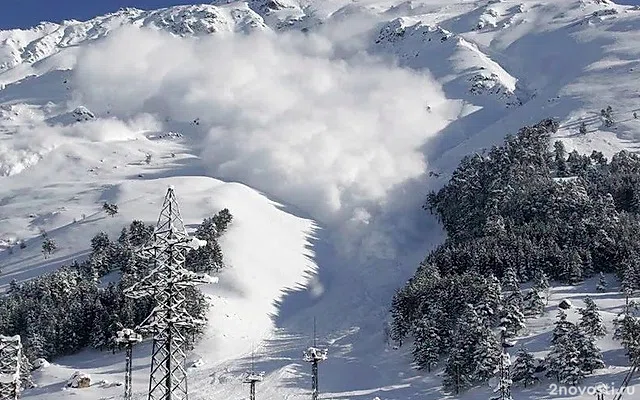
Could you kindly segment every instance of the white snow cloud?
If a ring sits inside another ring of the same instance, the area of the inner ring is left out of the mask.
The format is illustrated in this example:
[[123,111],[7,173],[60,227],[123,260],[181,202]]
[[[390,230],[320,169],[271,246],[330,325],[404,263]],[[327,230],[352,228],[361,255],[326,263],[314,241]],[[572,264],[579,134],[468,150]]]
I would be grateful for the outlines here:
[[[420,149],[424,142],[444,126],[453,108],[428,76],[386,65],[354,50],[358,42],[335,44],[328,36],[281,34],[226,35],[195,39],[178,38],[157,31],[129,28],[115,33],[79,55],[73,81],[76,100],[98,114],[129,118],[150,113],[165,124],[164,129],[178,129],[201,145],[200,152],[211,174],[222,179],[241,181],[282,201],[297,206],[327,226],[338,227],[349,224],[349,236],[354,234],[353,226],[372,227],[371,219],[391,206],[389,196],[392,191],[425,172],[426,164]],[[378,231],[371,242],[378,246],[383,241]],[[415,204],[422,199],[418,196],[403,201]]]

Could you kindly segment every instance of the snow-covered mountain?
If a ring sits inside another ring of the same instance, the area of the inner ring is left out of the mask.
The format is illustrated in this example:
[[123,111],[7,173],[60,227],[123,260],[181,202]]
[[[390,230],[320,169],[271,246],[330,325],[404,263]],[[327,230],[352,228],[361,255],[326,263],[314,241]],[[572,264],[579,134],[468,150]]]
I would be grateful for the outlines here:
[[[384,321],[393,291],[404,283],[433,244],[443,239],[436,221],[420,208],[427,191],[439,187],[462,156],[491,146],[523,125],[551,116],[561,123],[557,136],[579,151],[599,150],[608,156],[621,149],[635,149],[640,138],[640,120],[632,116],[640,107],[640,7],[601,0],[359,0],[254,0],[246,2],[219,0],[207,5],[179,6],[153,11],[126,9],[84,22],[43,23],[29,30],[0,31],[0,245],[0,287],[47,272],[86,254],[90,238],[101,229],[114,235],[134,218],[155,221],[166,185],[174,185],[189,225],[228,206],[235,220],[222,242],[227,264],[218,286],[204,288],[213,305],[207,334],[190,358],[199,365],[190,370],[191,399],[246,396],[240,381],[252,348],[257,348],[258,367],[268,372],[259,389],[261,398],[305,396],[310,379],[300,352],[308,345],[314,315],[318,318],[321,341],[329,347],[329,360],[322,366],[321,388],[328,398],[381,399],[441,398],[439,377],[412,370],[406,350],[395,351],[384,343]],[[97,385],[88,389],[62,389],[64,382],[76,369],[91,373],[95,379],[121,380],[124,356],[88,351],[58,361],[37,374],[40,388],[24,393],[26,399],[79,398],[117,398],[122,388]],[[617,342],[603,340],[603,349],[612,351],[600,379],[619,380],[626,367]],[[135,390],[141,399],[145,388],[148,348],[143,345],[136,350]],[[57,241],[60,249],[45,261],[40,253],[41,228]],[[557,295],[579,298],[594,285],[588,281],[583,288],[558,287]],[[609,104],[613,107],[616,126],[605,128],[598,113]],[[542,317],[530,329],[529,335],[543,338],[551,321]],[[118,216],[106,219],[100,207],[104,201],[118,203]],[[599,306],[615,310],[621,299],[610,293]],[[588,134],[578,135],[579,123],[586,122]],[[15,244],[22,239],[28,245],[22,250]],[[522,395],[541,395],[545,388]]]

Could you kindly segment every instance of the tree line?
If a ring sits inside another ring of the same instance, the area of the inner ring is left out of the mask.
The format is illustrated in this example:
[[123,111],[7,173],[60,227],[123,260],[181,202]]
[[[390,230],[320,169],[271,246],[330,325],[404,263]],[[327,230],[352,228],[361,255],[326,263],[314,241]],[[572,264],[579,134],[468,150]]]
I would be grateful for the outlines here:
[[[136,249],[142,246],[151,239],[154,227],[140,221],[134,221],[127,227],[123,228],[117,240],[113,241],[103,231],[91,238],[91,252],[86,260],[76,261],[55,271],[24,282],[12,281],[6,294],[0,296],[0,332],[6,335],[21,335],[25,352],[30,360],[41,357],[51,359],[59,356],[71,354],[89,346],[102,350],[113,350],[117,346],[113,340],[117,331],[125,327],[133,328],[142,322],[150,313],[154,306],[151,299],[131,299],[124,296],[123,291],[145,276],[151,266],[147,261],[135,256]],[[226,230],[233,219],[227,208],[204,220],[197,228],[195,236],[207,241],[207,245],[188,253],[185,267],[195,272],[218,272],[224,267],[223,254],[217,240]],[[207,301],[198,289],[193,288],[187,291],[188,311],[196,318],[206,319]],[[104,285],[99,280],[114,271],[121,273],[118,281]],[[192,332],[188,339],[195,340],[200,332]]]
[[[617,273],[625,290],[632,291],[640,287],[640,243],[635,240],[640,230],[640,156],[623,150],[608,160],[598,151],[585,156],[575,151],[568,154],[560,140],[551,145],[550,135],[558,129],[557,123],[549,119],[521,129],[516,135],[507,136],[503,144],[484,152],[464,157],[444,187],[429,194],[424,208],[437,216],[448,234],[445,242],[429,253],[412,278],[394,296],[391,307],[392,321],[391,336],[400,346],[408,337],[413,339],[413,357],[419,367],[430,371],[435,365],[444,364],[444,387],[458,391],[493,377],[502,349],[495,331],[500,329],[506,338],[513,337],[524,328],[527,318],[534,318],[544,311],[549,278],[574,285],[597,273]],[[514,369],[527,385],[538,377],[534,373],[527,375],[522,371],[541,370],[563,383],[575,383],[603,364],[594,340],[603,333],[596,326],[599,316],[595,303],[590,299],[585,302],[588,322],[575,326],[559,315],[550,356],[540,365],[533,366],[533,357],[522,348]],[[630,318],[621,318],[619,337],[630,337],[639,332]],[[521,290],[520,283],[530,282],[529,289]],[[631,344],[630,357],[637,347]]]

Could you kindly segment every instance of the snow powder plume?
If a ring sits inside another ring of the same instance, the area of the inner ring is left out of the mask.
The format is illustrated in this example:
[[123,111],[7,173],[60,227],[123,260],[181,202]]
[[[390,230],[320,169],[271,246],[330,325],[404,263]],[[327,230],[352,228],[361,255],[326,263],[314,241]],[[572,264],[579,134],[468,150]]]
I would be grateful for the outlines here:
[[[440,89],[428,76],[382,64],[364,56],[346,61],[338,57],[333,43],[325,36],[287,34],[281,35],[259,34],[187,39],[145,29],[129,28],[117,32],[78,56],[75,80],[77,100],[99,114],[108,112],[121,118],[130,118],[142,113],[150,113],[166,123],[165,129],[180,129],[201,146],[201,155],[211,174],[224,179],[241,181],[300,208],[325,225],[336,229],[349,221],[349,237],[354,234],[353,224],[365,228],[372,216],[390,208],[389,193],[400,185],[425,173],[426,162],[420,150],[426,140],[444,126],[454,107],[444,97]],[[422,199],[419,194],[404,194],[404,198]],[[373,247],[379,251],[381,241],[375,238]]]

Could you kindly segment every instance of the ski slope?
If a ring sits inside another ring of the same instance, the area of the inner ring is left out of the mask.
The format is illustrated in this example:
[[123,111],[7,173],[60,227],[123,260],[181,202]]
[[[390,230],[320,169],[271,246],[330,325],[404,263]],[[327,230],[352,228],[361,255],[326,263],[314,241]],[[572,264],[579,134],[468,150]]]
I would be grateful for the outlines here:
[[[174,184],[185,220],[191,226],[227,206],[235,220],[221,241],[228,266],[220,275],[220,284],[204,288],[212,303],[208,332],[189,358],[191,399],[245,398],[247,391],[240,383],[255,349],[257,368],[267,373],[258,387],[259,397],[292,399],[308,395],[310,367],[302,362],[302,352],[311,342],[313,317],[317,318],[320,343],[329,348],[329,358],[321,367],[320,387],[325,399],[441,399],[440,376],[411,369],[409,349],[395,350],[385,343],[384,330],[390,298],[443,235],[435,220],[420,208],[427,192],[442,185],[461,157],[500,142],[505,134],[549,116],[561,122],[557,136],[578,151],[600,150],[608,156],[621,149],[637,149],[640,121],[632,116],[640,107],[640,10],[636,4],[617,5],[608,1],[538,0],[511,1],[419,0],[289,0],[217,1],[207,5],[181,6],[152,11],[126,9],[85,22],[44,23],[31,29],[0,32],[0,241],[0,288],[54,269],[88,253],[89,238],[102,229],[113,236],[134,218],[155,221],[166,187]],[[117,399],[123,388],[98,381],[122,382],[124,355],[87,351],[58,360],[36,374],[39,387],[25,393],[24,399]],[[546,317],[531,322],[523,341],[540,356],[548,349],[547,341],[557,301],[568,296],[577,304],[596,284],[590,281],[579,287],[555,287]],[[621,382],[627,368],[623,352],[609,336],[600,343],[608,367],[586,382]],[[134,393],[144,399],[149,349],[147,343],[135,348]],[[608,323],[622,303],[611,278],[612,290],[595,298]],[[91,374],[95,385],[86,389],[64,389],[64,383],[76,369]],[[40,251],[41,228],[57,241],[59,249],[45,262]],[[516,391],[517,398],[538,398],[548,395],[547,381],[532,390]],[[598,111],[611,104],[617,124],[605,129]],[[112,219],[101,211],[103,201],[118,203],[120,212]],[[462,395],[470,399],[487,397],[486,387]],[[579,136],[578,125],[585,121],[589,132]],[[14,244],[26,241],[25,250]]]

